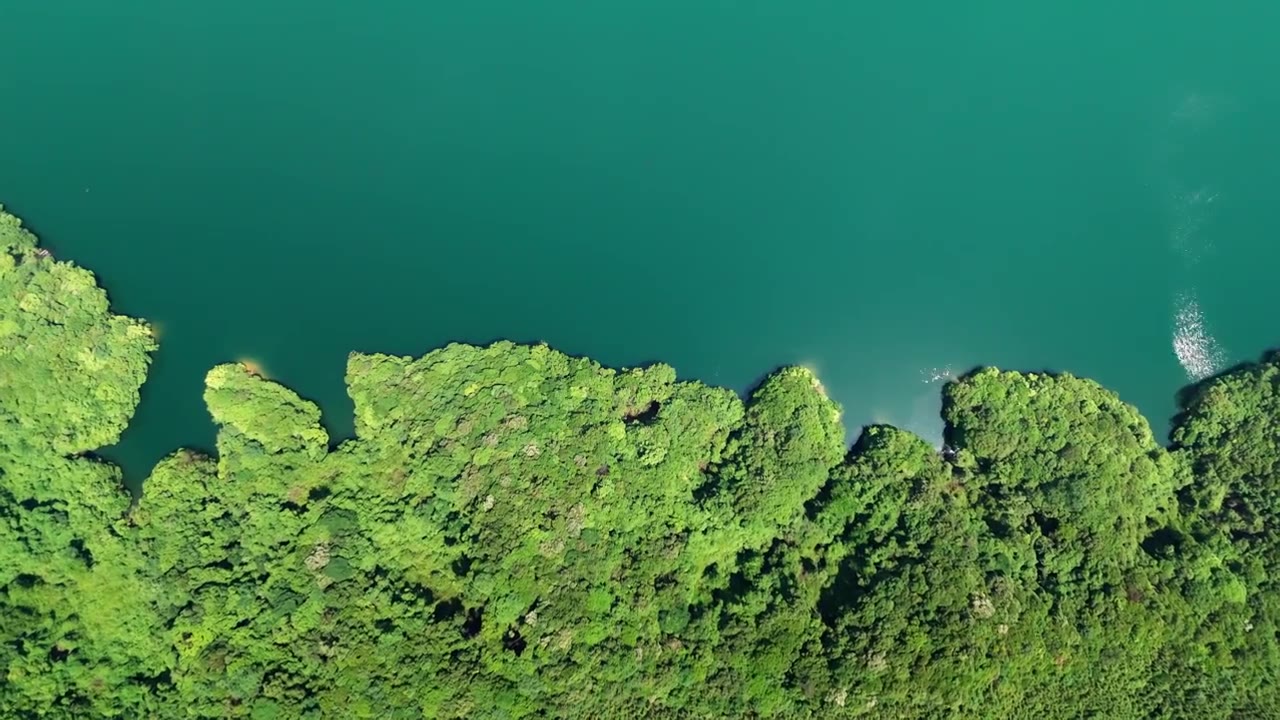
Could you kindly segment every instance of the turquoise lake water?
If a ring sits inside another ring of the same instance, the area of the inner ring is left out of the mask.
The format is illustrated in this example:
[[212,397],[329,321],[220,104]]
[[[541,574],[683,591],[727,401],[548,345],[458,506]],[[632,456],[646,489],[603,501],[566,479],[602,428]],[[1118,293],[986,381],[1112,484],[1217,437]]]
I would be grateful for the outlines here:
[[1278,344],[1280,325],[1270,313],[1280,252],[1279,84],[1274,81],[1280,3],[1086,3],[1054,8],[1032,3],[672,2],[257,2],[189,3],[16,0],[6,5],[0,56],[0,202],[26,220],[56,254],[97,271],[119,311],[151,319],[163,332],[137,418],[119,446],[106,452],[135,479],[177,446],[212,447],[213,430],[200,398],[204,372],[215,363],[247,357],[321,406],[336,437],[351,432],[342,376],[348,350],[419,354],[449,341],[536,340],[613,365],[668,361],[684,376],[744,390],[781,363],[814,366],[854,427],[888,420],[937,439],[940,381],[980,364],[1067,371],[1097,379],[1143,409],[1163,435],[1180,386]]

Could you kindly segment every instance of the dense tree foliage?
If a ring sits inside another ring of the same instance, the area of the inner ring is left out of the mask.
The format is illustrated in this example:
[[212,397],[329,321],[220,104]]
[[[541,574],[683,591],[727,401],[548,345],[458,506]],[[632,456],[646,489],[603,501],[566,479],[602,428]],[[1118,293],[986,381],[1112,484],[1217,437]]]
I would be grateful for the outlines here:
[[356,437],[333,447],[314,404],[239,365],[216,366],[207,376],[205,400],[219,429],[216,459],[181,450],[156,467],[135,502],[122,492],[117,471],[87,454],[115,440],[132,412],[154,343],[145,325],[112,314],[89,273],[44,256],[14,217],[0,214],[0,713],[7,717],[313,717],[979,717],[1280,718],[1280,357],[1237,370],[1193,389],[1167,449],[1135,410],[1095,383],[1069,376],[980,370],[945,387],[945,449],[888,426],[867,427],[849,451],[837,408],[810,371],[789,367],[770,375],[746,401],[729,391],[679,380],[667,365],[617,371],[540,346],[448,346],[417,359],[353,354],[346,374],[356,413]]
[[84,455],[117,439],[133,411],[154,342],[146,325],[109,313],[107,299],[89,272],[49,258],[14,216],[0,212],[0,671],[5,672],[0,690],[0,717],[56,707],[90,708],[105,714],[146,701],[145,677],[165,671],[167,649],[147,633],[157,620],[143,603],[153,582],[143,574],[144,557],[136,551],[134,540],[117,527],[131,504],[116,468]]

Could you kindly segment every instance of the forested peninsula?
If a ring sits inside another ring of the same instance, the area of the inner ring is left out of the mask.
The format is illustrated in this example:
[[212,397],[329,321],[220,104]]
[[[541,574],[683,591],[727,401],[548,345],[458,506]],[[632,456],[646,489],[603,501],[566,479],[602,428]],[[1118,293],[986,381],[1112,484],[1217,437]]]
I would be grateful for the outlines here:
[[15,217],[0,213],[0,717],[231,718],[1280,718],[1280,544],[1280,357],[1238,369],[1190,389],[1167,448],[1135,409],[1093,382],[1066,375],[979,370],[944,387],[945,452],[890,426],[867,427],[849,450],[838,408],[809,370],[787,367],[772,374],[745,400],[730,390],[679,380],[668,365],[615,370],[538,345],[447,346],[416,359],[352,353],[345,376],[356,412],[355,438],[336,444],[325,434],[316,405],[235,363],[209,371],[204,398],[219,430],[214,458],[181,449],[155,467],[136,499],[123,488],[120,472],[91,453],[116,441],[135,408],[156,341],[146,323],[114,314],[91,273],[45,254]]

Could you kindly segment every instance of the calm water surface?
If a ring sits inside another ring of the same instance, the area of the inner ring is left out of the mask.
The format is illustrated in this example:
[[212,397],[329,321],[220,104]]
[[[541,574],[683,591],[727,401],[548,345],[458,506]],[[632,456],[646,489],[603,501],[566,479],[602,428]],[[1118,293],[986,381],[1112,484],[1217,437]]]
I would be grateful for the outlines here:
[[342,378],[348,350],[418,354],[449,341],[538,340],[618,366],[662,359],[688,377],[744,389],[777,364],[809,363],[846,408],[850,425],[886,420],[937,438],[940,379],[979,364],[1068,371],[1098,379],[1144,410],[1162,434],[1180,385],[1277,344],[1273,270],[1280,261],[1279,85],[1274,80],[1280,3],[1085,3],[1055,9],[1014,1],[904,6],[841,2],[336,2],[332,0],[200,3],[10,0],[0,50],[0,202],[26,219],[56,253],[97,271],[119,311],[153,320],[163,339],[134,424],[111,456],[135,479],[177,446],[211,447],[213,432],[200,398],[204,372],[215,363],[247,357],[321,406],[336,437],[352,428]]

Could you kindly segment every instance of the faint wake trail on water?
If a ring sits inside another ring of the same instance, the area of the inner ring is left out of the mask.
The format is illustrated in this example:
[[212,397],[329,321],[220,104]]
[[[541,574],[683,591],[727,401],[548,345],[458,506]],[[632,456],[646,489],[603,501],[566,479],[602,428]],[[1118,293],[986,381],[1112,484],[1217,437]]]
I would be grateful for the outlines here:
[[1193,191],[1175,193],[1174,202],[1174,218],[1171,233],[1171,244],[1174,251],[1182,260],[1187,268],[1191,268],[1213,250],[1213,242],[1200,231],[1210,219],[1214,204],[1221,194],[1204,185]]
[[1169,166],[1185,149],[1185,143],[1212,125],[1219,116],[1235,107],[1231,100],[1190,92],[1169,116],[1167,132],[1158,153],[1162,173],[1169,189],[1169,237],[1170,249],[1181,261],[1184,277],[1174,292],[1172,301],[1171,340],[1174,355],[1190,381],[1202,380],[1224,369],[1228,355],[1211,331],[1200,302],[1195,273],[1197,265],[1214,250],[1214,243],[1205,230],[1217,209],[1220,193],[1212,185],[1184,185]]

